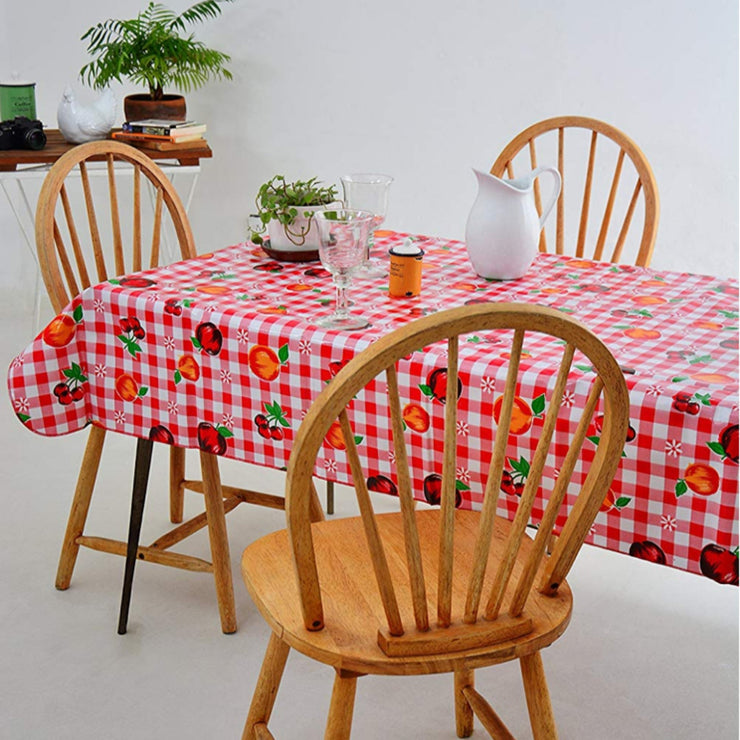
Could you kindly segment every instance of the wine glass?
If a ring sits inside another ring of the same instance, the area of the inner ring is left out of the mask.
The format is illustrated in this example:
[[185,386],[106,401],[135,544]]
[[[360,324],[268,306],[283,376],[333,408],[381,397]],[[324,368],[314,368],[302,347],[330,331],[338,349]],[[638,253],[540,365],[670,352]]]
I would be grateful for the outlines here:
[[334,313],[316,320],[317,325],[327,328],[348,330],[365,328],[369,325],[368,321],[360,316],[350,313],[348,307],[347,290],[351,284],[353,275],[361,265],[366,252],[367,241],[373,221],[373,213],[352,209],[341,208],[337,210],[316,211],[314,216],[319,232],[319,256],[322,264],[332,275],[336,290],[336,299]]
[[[340,178],[343,190],[345,208],[359,209],[371,212],[374,216],[372,230],[379,228],[385,219],[387,209],[389,188],[394,179],[390,176],[381,174],[360,173],[344,175]],[[388,270],[379,260],[371,258],[370,254],[373,244],[372,231],[368,240],[364,261],[355,276],[362,278],[373,278],[384,277],[388,276]]]

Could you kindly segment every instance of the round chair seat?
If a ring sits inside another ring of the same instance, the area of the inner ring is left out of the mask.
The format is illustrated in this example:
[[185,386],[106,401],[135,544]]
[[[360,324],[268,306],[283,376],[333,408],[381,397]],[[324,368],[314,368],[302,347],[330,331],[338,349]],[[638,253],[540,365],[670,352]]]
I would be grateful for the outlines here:
[[[449,630],[436,627],[436,578],[440,511],[436,509],[417,512],[431,630],[423,634],[440,643],[438,652],[400,657],[389,656],[378,644],[378,632],[387,632],[385,615],[371,562],[361,519],[357,517],[324,521],[312,525],[324,610],[324,628],[316,631],[306,630],[296,604],[300,602],[287,530],[282,530],[263,537],[246,548],[242,558],[242,573],[251,596],[276,635],[297,650],[325,664],[353,672],[398,675],[448,672],[460,667],[474,668],[506,661],[536,652],[550,644],[566,630],[573,602],[570,589],[564,581],[555,596],[547,596],[532,590],[522,617],[531,621],[530,632],[512,639],[497,639],[470,649],[448,650],[450,630],[464,632],[496,625],[481,618],[492,578],[485,579],[477,624],[462,626],[462,616],[479,520],[478,511],[455,511],[455,555],[452,624]],[[386,548],[388,563],[394,582],[404,582],[405,552],[401,516],[395,513],[377,516],[377,523]],[[409,589],[398,589],[397,597],[406,637],[413,639],[420,634],[415,625]],[[510,522],[497,517],[487,572],[494,572],[494,563],[500,556],[511,526]],[[526,538],[519,556],[520,562],[531,547],[531,540]],[[515,583],[522,569],[518,560],[511,575]],[[504,622],[509,601],[505,598],[501,613]]]

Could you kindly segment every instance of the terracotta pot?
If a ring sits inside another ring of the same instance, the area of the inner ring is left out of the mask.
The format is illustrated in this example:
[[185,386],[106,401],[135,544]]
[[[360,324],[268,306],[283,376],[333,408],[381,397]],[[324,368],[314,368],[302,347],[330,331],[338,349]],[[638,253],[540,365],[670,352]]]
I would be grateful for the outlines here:
[[152,100],[148,94],[135,94],[124,97],[124,115],[126,121],[133,121],[149,119],[160,119],[176,121],[186,121],[186,105],[185,98],[181,95],[164,95],[162,99]]

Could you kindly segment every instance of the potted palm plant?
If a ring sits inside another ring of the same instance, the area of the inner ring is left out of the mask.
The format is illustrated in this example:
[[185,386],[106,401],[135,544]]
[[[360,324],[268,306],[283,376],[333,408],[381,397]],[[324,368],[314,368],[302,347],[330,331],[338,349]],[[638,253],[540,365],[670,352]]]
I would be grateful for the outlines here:
[[148,93],[129,95],[124,100],[124,114],[127,120],[154,118],[184,121],[186,113],[184,96],[164,92],[170,85],[186,93],[201,86],[210,79],[232,79],[232,75],[225,65],[230,61],[230,56],[209,48],[185,33],[188,25],[217,17],[221,12],[221,4],[233,0],[202,0],[178,14],[159,3],[152,2],[133,19],[123,20],[109,19],[88,29],[80,39],[88,43],[87,52],[96,57],[80,69],[80,78],[94,89],[103,89],[112,81],[122,82],[123,77],[148,88]]
[[[302,181],[288,182],[283,175],[276,175],[260,187],[256,199],[257,212],[253,217],[257,223],[251,230],[251,239],[254,243],[261,244],[273,256],[290,261],[303,261],[318,251],[318,231],[315,225],[314,212],[338,204],[337,191],[335,185],[325,186],[315,177]],[[269,243],[265,243],[262,235],[267,232],[269,236]]]

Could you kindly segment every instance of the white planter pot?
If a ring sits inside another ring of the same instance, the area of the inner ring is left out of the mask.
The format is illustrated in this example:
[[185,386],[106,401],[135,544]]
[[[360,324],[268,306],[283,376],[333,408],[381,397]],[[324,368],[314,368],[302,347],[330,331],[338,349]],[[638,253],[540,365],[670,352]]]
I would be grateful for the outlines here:
[[270,221],[268,225],[268,233],[270,241],[270,248],[275,251],[284,251],[289,252],[318,250],[319,244],[319,232],[314,219],[303,215],[307,213],[339,207],[338,202],[319,206],[298,206],[299,214],[287,228],[277,220]]

